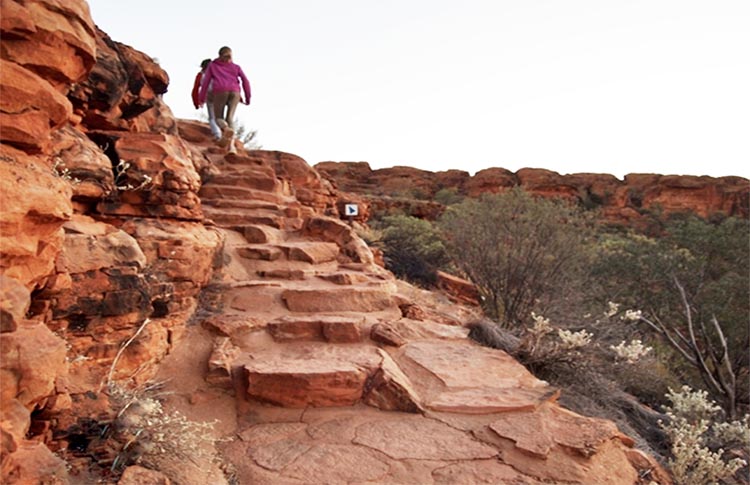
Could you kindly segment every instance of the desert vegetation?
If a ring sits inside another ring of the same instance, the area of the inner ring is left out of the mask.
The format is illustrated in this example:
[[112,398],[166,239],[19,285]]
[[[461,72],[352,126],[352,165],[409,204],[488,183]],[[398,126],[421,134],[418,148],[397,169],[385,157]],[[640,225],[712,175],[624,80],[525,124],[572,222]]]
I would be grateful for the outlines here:
[[378,242],[392,271],[428,287],[434,280],[428,276],[440,268],[471,280],[481,293],[486,319],[471,328],[476,341],[508,351],[539,376],[566,389],[562,402],[575,410],[616,420],[626,433],[634,434],[642,447],[663,457],[678,484],[746,483],[748,454],[749,367],[750,263],[750,224],[743,218],[717,218],[705,220],[692,215],[658,215],[641,231],[597,223],[596,212],[563,201],[535,198],[517,188],[498,195],[486,195],[478,199],[452,199],[443,216],[434,223],[405,216],[389,216],[376,221]]

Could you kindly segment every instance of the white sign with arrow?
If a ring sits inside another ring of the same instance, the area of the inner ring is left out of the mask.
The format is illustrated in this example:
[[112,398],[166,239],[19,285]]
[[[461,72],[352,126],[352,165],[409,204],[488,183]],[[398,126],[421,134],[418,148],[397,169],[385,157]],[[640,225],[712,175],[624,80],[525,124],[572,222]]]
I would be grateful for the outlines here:
[[353,217],[353,216],[357,216],[359,212],[358,209],[358,205],[356,204],[346,204],[345,207],[345,215]]

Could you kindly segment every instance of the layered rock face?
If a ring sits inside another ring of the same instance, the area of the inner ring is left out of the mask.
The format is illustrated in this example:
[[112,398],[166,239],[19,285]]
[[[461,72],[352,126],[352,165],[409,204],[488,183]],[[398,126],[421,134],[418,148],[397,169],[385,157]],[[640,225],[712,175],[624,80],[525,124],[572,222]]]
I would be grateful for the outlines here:
[[445,207],[433,200],[440,190],[450,190],[459,195],[475,197],[485,193],[497,193],[518,186],[536,195],[563,198],[590,208],[599,208],[605,220],[611,223],[637,226],[643,222],[645,211],[658,212],[664,215],[681,212],[693,213],[705,218],[715,215],[750,217],[750,180],[740,177],[732,176],[716,178],[708,177],[647,174],[629,174],[622,180],[607,174],[578,174],[562,175],[549,170],[525,168],[514,173],[501,168],[493,168],[482,170],[471,176],[466,172],[455,170],[431,172],[409,167],[397,167],[374,170],[365,162],[321,162],[314,167],[340,190],[365,196],[373,211],[386,212],[395,208],[420,218],[435,219]]
[[[360,199],[343,195],[301,158],[281,152],[244,151],[232,155],[214,145],[206,124],[175,119],[159,97],[168,88],[168,76],[147,55],[113,41],[95,27],[84,1],[27,0],[2,2],[0,93],[0,379],[0,473],[6,483],[79,483],[107,477],[123,450],[107,448],[108,384],[136,385],[163,378],[172,398],[164,403],[215,425],[213,433],[225,439],[218,452],[239,483],[637,483],[644,477],[667,483],[656,464],[632,448],[633,442],[608,421],[575,415],[556,404],[558,391],[536,378],[502,351],[480,347],[468,339],[465,324],[477,317],[475,307],[458,305],[402,283],[375,263],[376,257],[341,216],[342,203]],[[172,457],[178,483],[228,483],[221,471]],[[123,472],[119,483],[170,483],[157,471],[132,466]],[[468,304],[477,298],[464,283],[444,275],[443,284]],[[458,171],[445,173],[441,183],[457,183],[466,177]]]
[[[66,467],[47,447],[66,449],[68,430],[96,413],[84,414],[85,401],[98,402],[90,408],[107,407],[101,392],[105,380],[132,376],[141,381],[151,378],[157,364],[182,335],[187,319],[195,312],[199,290],[209,282],[223,234],[204,224],[198,194],[201,183],[197,169],[209,163],[177,136],[177,123],[158,97],[167,89],[168,76],[147,56],[112,40],[96,29],[84,1],[3,1],[1,21],[0,134],[0,263],[2,290],[2,475],[12,483],[51,483],[54,479],[65,480]],[[142,326],[141,338],[121,355],[115,368],[111,367],[121,345]]]

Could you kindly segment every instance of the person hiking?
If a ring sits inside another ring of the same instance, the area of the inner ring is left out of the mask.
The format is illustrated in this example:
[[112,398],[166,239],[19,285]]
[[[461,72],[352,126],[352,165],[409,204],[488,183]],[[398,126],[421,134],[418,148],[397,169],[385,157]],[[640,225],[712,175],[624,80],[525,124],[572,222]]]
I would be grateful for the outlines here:
[[[199,101],[201,105],[206,102],[210,86],[213,93],[213,106],[217,124],[223,129],[222,143],[225,139],[230,145],[230,152],[234,151],[232,140],[234,133],[234,115],[237,105],[241,102],[249,106],[251,97],[250,83],[240,66],[232,62],[232,49],[224,45],[219,51],[219,57],[211,62],[207,68],[201,82],[199,90]],[[241,98],[244,93],[244,100]]]
[[[207,96],[207,110],[209,126],[214,137],[217,142],[221,137],[221,132],[216,122],[213,105],[213,97],[211,87],[209,85]],[[196,75],[191,95],[195,109],[199,109],[200,105],[199,96],[199,89],[206,70],[212,59],[205,59],[200,63],[201,69]]]

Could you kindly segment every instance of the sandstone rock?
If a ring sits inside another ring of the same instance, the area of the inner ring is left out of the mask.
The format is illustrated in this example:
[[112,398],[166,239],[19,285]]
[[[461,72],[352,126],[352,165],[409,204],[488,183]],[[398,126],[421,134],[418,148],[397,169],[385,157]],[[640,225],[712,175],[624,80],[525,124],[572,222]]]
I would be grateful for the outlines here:
[[452,299],[459,302],[470,305],[480,305],[480,295],[475,285],[469,281],[440,271],[437,271],[437,278],[438,279],[437,286],[442,290]]
[[95,29],[87,4],[81,0],[71,0],[63,3],[43,1],[4,2],[0,28],[3,39],[3,58],[26,67],[44,77],[65,94],[68,85],[80,81],[86,74],[94,63],[95,49]]
[[0,119],[3,129],[0,135],[0,140],[33,153],[38,153],[48,146],[51,131],[69,120],[72,114],[72,108],[69,101],[45,80],[36,74],[16,64],[2,59],[0,63],[0,69],[3,74],[0,80]]
[[[407,343],[393,356],[422,396],[430,396],[424,398],[424,405],[431,409],[456,413],[479,414],[516,410],[531,410],[545,402],[556,399],[556,391],[545,382],[537,379],[516,361],[502,351],[480,347],[465,341],[420,341]],[[435,387],[442,390],[435,393]]]
[[244,365],[245,378],[248,385],[247,394],[251,398],[286,407],[327,406],[349,406],[358,402],[362,397],[368,376],[379,366],[381,358],[370,348],[334,347],[324,349],[316,346],[308,346],[286,351],[283,356],[255,352],[252,361]]
[[15,331],[25,317],[30,305],[30,293],[28,289],[22,285],[16,280],[0,274],[0,333]]
[[220,335],[236,338],[254,331],[264,328],[266,322],[260,319],[254,318],[251,316],[242,314],[238,315],[232,315],[220,314],[206,319],[202,321],[202,327],[212,330]]
[[290,289],[283,291],[282,297],[288,309],[293,312],[304,312],[311,313],[340,311],[345,312],[371,312],[383,310],[393,307],[393,302],[390,292],[385,288],[351,287],[350,288],[314,289]]
[[386,323],[376,323],[371,328],[370,337],[373,341],[384,344],[398,347],[403,345],[407,342],[404,338],[393,326]]
[[322,162],[315,167],[341,190],[350,191],[366,199],[374,212],[384,213],[399,211],[413,216],[434,220],[442,213],[442,205],[433,206],[434,188],[453,189],[456,193],[476,197],[486,193],[500,193],[518,185],[533,194],[545,197],[561,197],[589,208],[601,208],[606,223],[639,226],[644,218],[640,211],[659,208],[665,216],[675,212],[691,212],[707,217],[716,214],[744,217],[750,216],[750,184],[745,177],[723,177],[665,176],[654,174],[629,174],[622,180],[607,174],[575,174],[561,175],[550,170],[526,168],[514,173],[500,167],[481,170],[471,177],[465,172],[455,171],[433,173],[419,170],[409,174],[428,199],[421,200],[413,195],[406,198],[395,198],[384,195],[383,187],[401,187],[402,194],[407,194],[411,187],[404,182],[406,171],[400,167],[372,171],[367,163],[346,163]]
[[328,342],[335,343],[355,343],[362,341],[362,331],[361,322],[356,321],[356,319],[329,319],[322,322],[322,332],[324,337]]
[[318,477],[325,476],[328,483],[360,483],[368,481],[377,483],[389,472],[389,466],[374,452],[364,448],[341,445],[320,444],[309,449],[284,470],[284,475],[304,481],[309,481],[310,477]]
[[139,133],[109,133],[110,140],[121,164],[115,182],[118,189],[118,199],[103,201],[97,207],[103,214],[152,217],[156,216],[192,220],[202,220],[200,201],[197,194],[200,188],[200,178],[195,169],[190,158],[190,152],[183,141],[170,135]]
[[19,446],[23,443],[30,428],[30,410],[25,407],[16,399],[3,400],[0,406],[0,430],[2,430],[2,445],[0,448],[0,463],[2,463],[9,454],[17,450]]
[[[147,56],[126,45],[112,41],[106,34],[96,29],[96,62],[87,79],[76,84],[69,97],[73,103],[75,111],[83,120],[84,124],[92,130],[104,130],[157,131],[154,123],[162,121],[165,116],[155,117],[145,116],[144,124],[138,121],[148,112],[160,104],[157,95],[166,92],[168,77],[165,71]],[[170,134],[177,134],[176,122],[172,120]]]
[[7,478],[9,484],[39,484],[60,485],[69,483],[68,473],[64,461],[52,453],[43,443],[24,441],[19,446],[17,450],[9,456],[8,460],[3,466],[3,477]]
[[379,349],[379,353],[383,359],[380,367],[368,382],[363,401],[367,404],[384,410],[416,413],[422,410],[419,397],[406,376],[387,353]]
[[0,213],[0,269],[8,277],[14,278],[30,289],[40,285],[46,277],[53,273],[54,263],[63,241],[62,224],[71,217],[72,213],[70,186],[67,182],[52,174],[52,170],[34,158],[12,149],[4,145],[0,145],[0,155],[4,157],[4,162],[0,164],[0,205],[3,209]]
[[233,364],[240,354],[241,350],[233,344],[229,337],[220,337],[215,340],[211,354],[208,360],[208,371],[206,377],[207,382],[229,388],[232,388],[232,374]]
[[492,485],[499,484],[528,485],[537,485],[542,483],[518,472],[511,466],[497,461],[499,460],[473,460],[469,462],[461,462],[444,466],[436,469],[431,473],[436,485],[448,485],[463,484],[467,485],[482,484]]
[[335,206],[335,197],[330,183],[324,179],[301,158],[287,153],[256,150],[252,152],[254,156],[262,158],[270,166],[274,168],[278,176],[288,181],[293,189],[297,200],[304,205],[312,208],[319,213],[324,213]]
[[162,473],[158,471],[152,470],[137,465],[133,465],[128,467],[124,470],[120,479],[117,485],[170,485],[171,481]]
[[287,254],[288,260],[307,262],[316,265],[335,260],[339,253],[339,249],[337,245],[333,243],[309,242],[298,242],[296,243],[286,243],[280,246]]
[[89,202],[95,202],[111,194],[114,189],[114,168],[111,161],[96,144],[79,131],[68,125],[53,132],[50,149],[57,173],[65,175],[75,181],[72,186],[74,200]]
[[70,221],[66,222],[63,226],[66,232],[61,259],[58,263],[58,271],[70,273],[79,273],[120,266],[130,266],[140,269],[146,267],[146,258],[136,240],[125,232],[105,223],[98,222],[88,216],[74,215]]
[[67,367],[65,362],[66,352],[65,341],[53,334],[42,322],[28,322],[18,327],[16,331],[0,334],[0,371],[3,383],[1,394],[2,402],[8,402],[13,399],[17,399],[23,405],[30,410],[54,393],[57,376],[65,373]]
[[394,459],[443,460],[458,460],[467,459],[472,460],[495,457],[498,453],[495,449],[472,439],[469,435],[443,424],[421,417],[402,416],[397,419],[386,419],[367,422],[357,428],[354,443],[375,449]]
[[351,227],[341,221],[328,217],[317,216],[319,217],[311,217],[306,220],[303,229],[303,233],[307,236],[314,237],[322,240],[336,243],[341,249],[343,253],[352,258],[352,261],[368,264],[373,264],[373,258],[372,254],[364,243],[354,232]]

